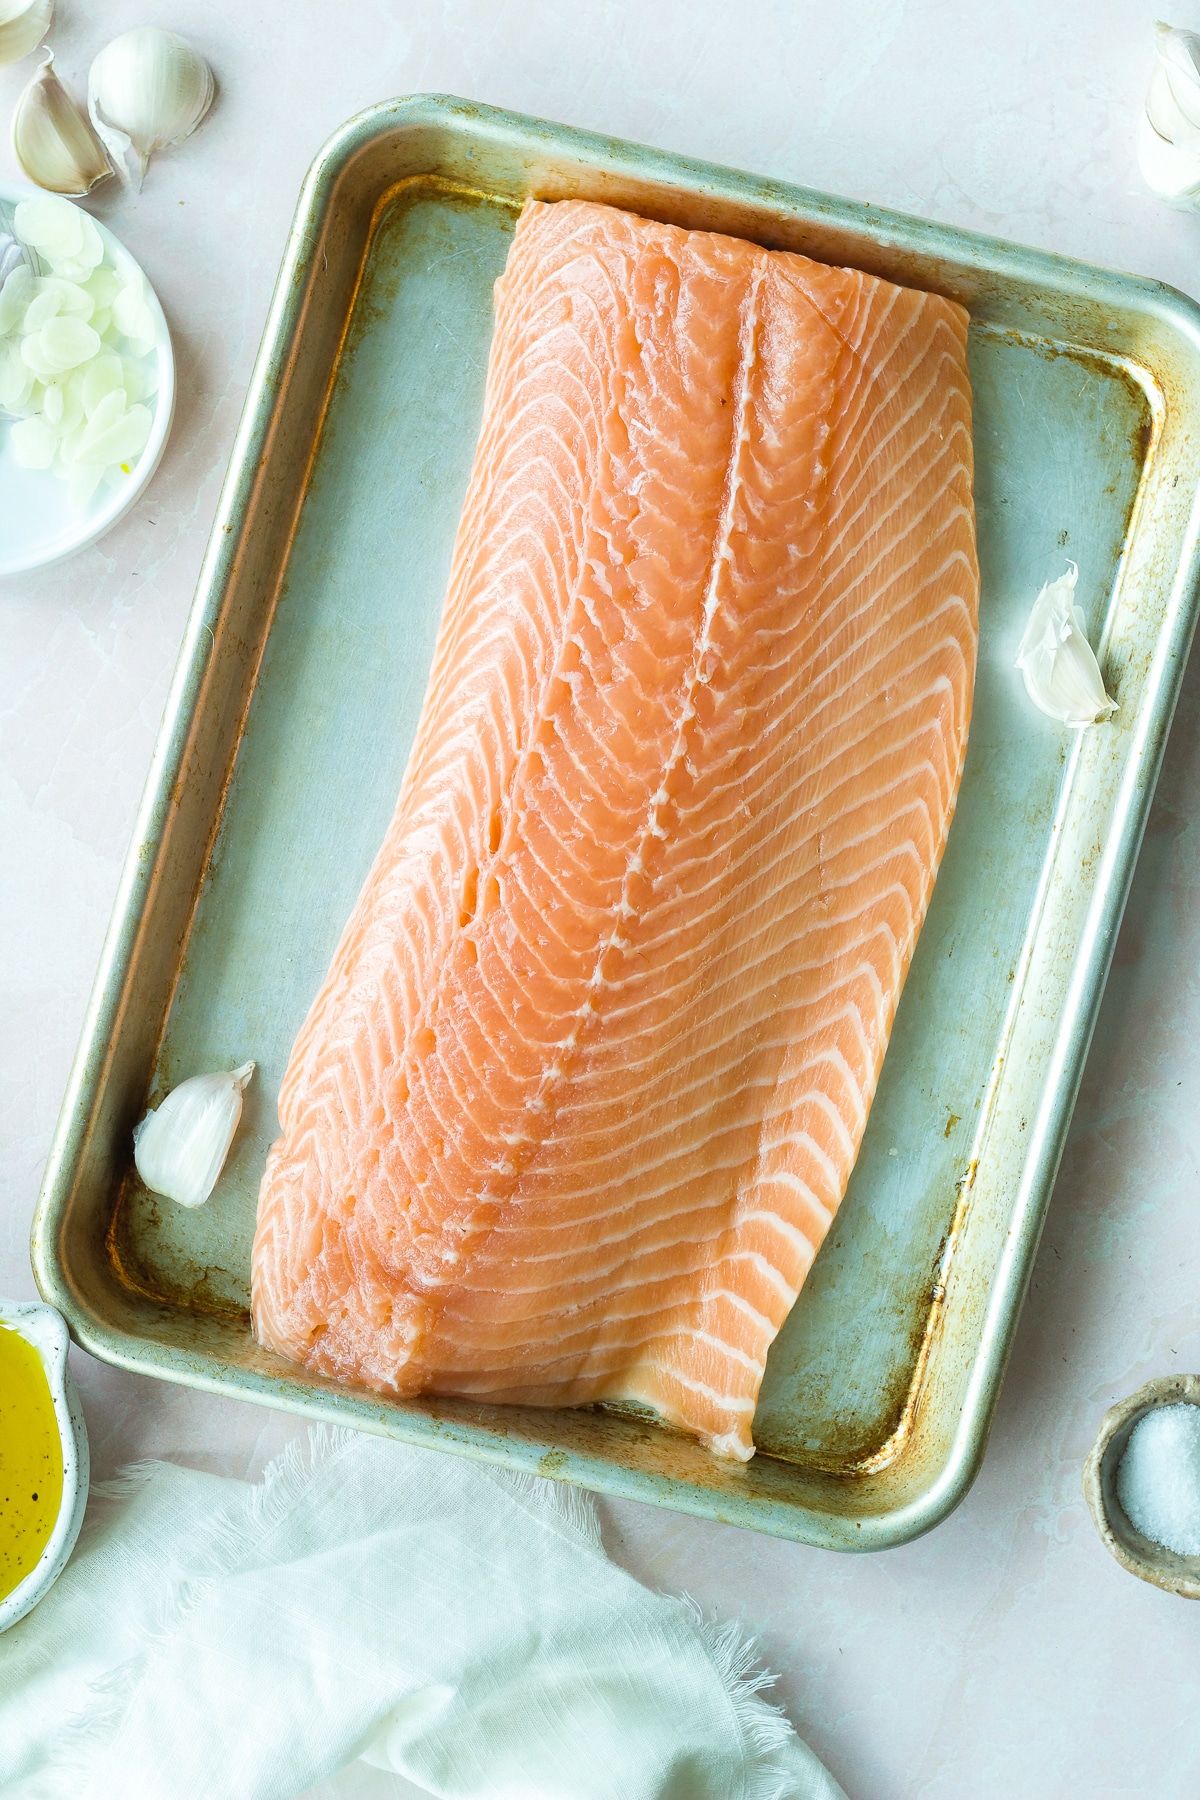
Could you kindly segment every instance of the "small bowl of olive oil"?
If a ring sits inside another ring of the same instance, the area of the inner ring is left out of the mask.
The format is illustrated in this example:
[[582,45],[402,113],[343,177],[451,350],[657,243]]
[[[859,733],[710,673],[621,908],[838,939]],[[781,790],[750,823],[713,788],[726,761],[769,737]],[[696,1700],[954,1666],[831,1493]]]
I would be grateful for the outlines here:
[[83,1416],[67,1361],[69,1338],[65,1322],[56,1310],[44,1304],[0,1300],[0,1632],[15,1624],[42,1598],[69,1560],[81,1526],[88,1493],[89,1453]]

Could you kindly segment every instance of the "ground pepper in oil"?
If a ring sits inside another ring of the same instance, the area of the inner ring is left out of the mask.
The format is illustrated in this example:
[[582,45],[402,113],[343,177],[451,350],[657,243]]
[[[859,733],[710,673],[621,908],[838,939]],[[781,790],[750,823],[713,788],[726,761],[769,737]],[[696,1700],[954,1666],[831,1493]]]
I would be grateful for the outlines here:
[[0,1327],[0,1600],[4,1599],[34,1569],[54,1529],[62,1500],[63,1466],[61,1438],[48,1379],[37,1350],[16,1331]]

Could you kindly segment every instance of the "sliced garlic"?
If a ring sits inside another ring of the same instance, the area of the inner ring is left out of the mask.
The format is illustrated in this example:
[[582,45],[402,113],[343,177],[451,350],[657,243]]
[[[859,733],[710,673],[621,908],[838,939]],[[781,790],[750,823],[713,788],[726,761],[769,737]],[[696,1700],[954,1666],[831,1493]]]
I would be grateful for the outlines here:
[[30,261],[22,261],[0,286],[0,410],[21,422],[9,433],[15,462],[26,469],[49,470],[67,485],[69,503],[76,509],[86,506],[102,482],[113,488],[129,475],[151,438],[155,414],[144,402],[157,391],[156,353],[161,329],[148,286],[136,268],[122,274],[102,262],[104,243],[90,218],[67,200],[47,195],[18,204],[13,217],[14,238]]
[[12,342],[0,343],[0,409],[18,415],[25,409],[32,395],[36,379],[21,355],[20,346]]
[[24,248],[4,226],[2,209],[0,209],[0,288],[6,282],[9,275],[19,268],[27,265],[27,259]]
[[116,164],[130,180],[136,171],[136,184],[140,189],[152,152],[185,140],[200,124],[213,101],[215,86],[211,69],[202,56],[181,37],[149,25],[131,30],[112,41],[93,61],[89,75],[88,104],[92,122]]
[[48,30],[53,17],[53,0],[0,0],[0,64],[7,64],[19,60],[36,48]]
[[146,283],[140,274],[129,278],[114,297],[111,306],[112,319],[117,328],[130,342],[138,354],[145,354],[156,346],[158,334],[157,322],[148,302]]
[[1070,562],[1068,574],[1044,585],[1037,597],[1019,647],[1016,665],[1021,672],[1028,695],[1044,714],[1076,729],[1101,721],[1119,708],[1106,692],[1098,662],[1087,638],[1084,615],[1073,599],[1078,573],[1077,566]]
[[200,1075],[184,1081],[170,1092],[157,1109],[146,1114],[134,1131],[134,1160],[145,1187],[186,1207],[198,1207],[208,1199],[222,1170],[240,1120],[243,1092],[255,1071],[255,1063],[251,1061],[232,1071]]
[[36,293],[35,277],[27,265],[22,262],[14,268],[0,288],[0,336],[5,336],[22,324],[28,308]]
[[1139,126],[1138,157],[1143,176],[1153,191],[1170,205],[1184,211],[1200,209],[1200,36],[1159,23],[1155,25],[1156,60]]
[[15,157],[28,178],[53,194],[81,197],[114,173],[102,145],[85,116],[54,74],[52,53],[47,50],[42,67],[17,100],[12,123],[12,140]]
[[22,202],[15,208],[14,223],[19,238],[38,252],[41,259],[59,279],[77,283],[89,280],[102,262],[104,253],[103,242],[93,221],[83,210],[57,198],[46,196]]

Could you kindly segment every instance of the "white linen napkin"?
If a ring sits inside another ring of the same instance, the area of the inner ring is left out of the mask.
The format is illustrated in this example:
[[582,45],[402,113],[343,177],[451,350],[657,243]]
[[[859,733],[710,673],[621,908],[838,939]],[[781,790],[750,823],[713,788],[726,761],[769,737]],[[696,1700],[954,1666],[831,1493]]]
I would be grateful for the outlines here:
[[95,1493],[76,1555],[45,1600],[0,1640],[0,1793],[8,1800],[290,1800],[359,1759],[393,1775],[390,1791],[461,1800],[846,1800],[780,1713],[760,1700],[754,1652],[735,1627],[713,1628],[687,1602],[651,1593],[606,1558],[591,1500],[575,1490],[361,1434],[319,1430],[289,1448],[254,1485],[164,1463],[143,1464]]

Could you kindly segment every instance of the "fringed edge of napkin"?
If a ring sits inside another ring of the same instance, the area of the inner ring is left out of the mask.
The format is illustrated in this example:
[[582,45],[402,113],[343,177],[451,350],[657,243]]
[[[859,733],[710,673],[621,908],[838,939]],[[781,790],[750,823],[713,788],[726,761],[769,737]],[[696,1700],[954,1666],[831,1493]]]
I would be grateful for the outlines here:
[[[356,1434],[348,1429],[319,1426],[293,1440],[267,1465],[259,1481],[250,1483],[227,1477],[239,1490],[237,1519],[219,1517],[207,1523],[188,1553],[187,1564],[166,1572],[169,1585],[157,1618],[137,1633],[132,1654],[89,1687],[89,1703],[63,1722],[56,1739],[53,1774],[75,1779],[79,1800],[88,1800],[96,1757],[112,1742],[136,1694],[141,1675],[155,1650],[169,1641],[215,1581],[222,1580],[250,1559],[272,1529],[300,1502],[315,1475],[356,1439]],[[116,1476],[92,1485],[88,1499],[109,1502],[135,1499],[163,1464],[161,1459],[149,1459],[125,1466]],[[89,1513],[81,1533],[80,1550],[105,1529],[107,1507],[103,1505],[98,1515]]]
[[[742,1800],[785,1800],[795,1790],[792,1775],[782,1775],[774,1759],[797,1735],[782,1708],[762,1698],[764,1692],[776,1684],[778,1676],[764,1666],[762,1652],[756,1641],[739,1623],[708,1618],[692,1596],[660,1593],[659,1597],[685,1610],[697,1631],[731,1707],[745,1747],[745,1781]],[[541,1520],[549,1508],[561,1523],[604,1555],[601,1525],[593,1494],[567,1483],[491,1466],[487,1472],[517,1500],[529,1499]]]
[[[351,1429],[321,1425],[294,1439],[267,1465],[259,1481],[247,1484],[236,1520],[216,1518],[190,1552],[187,1572],[181,1569],[158,1618],[140,1634],[135,1653],[91,1687],[92,1703],[64,1723],[58,1738],[57,1772],[77,1775],[80,1800],[87,1800],[90,1769],[95,1752],[114,1736],[135,1694],[141,1670],[156,1648],[170,1638],[200,1601],[211,1583],[228,1576],[252,1558],[271,1531],[285,1520],[316,1476],[360,1436]],[[685,1611],[700,1636],[741,1732],[745,1751],[743,1800],[784,1800],[795,1791],[793,1776],[781,1773],[775,1758],[795,1736],[784,1711],[761,1697],[778,1677],[764,1666],[758,1644],[740,1624],[709,1619],[690,1595],[659,1595]],[[547,1517],[605,1555],[598,1511],[592,1494],[569,1484],[485,1464],[491,1478],[542,1522]],[[162,1463],[150,1460],[129,1465],[113,1478],[93,1486],[91,1496],[103,1502],[135,1498]],[[103,1529],[103,1511],[88,1533]]]
[[783,1709],[762,1698],[763,1691],[774,1686],[779,1677],[764,1666],[761,1649],[753,1638],[736,1622],[723,1623],[706,1617],[689,1595],[682,1602],[692,1611],[699,1633],[733,1709],[747,1749],[746,1783],[743,1800],[783,1800],[795,1790],[791,1776],[782,1776],[773,1759],[796,1735]]

